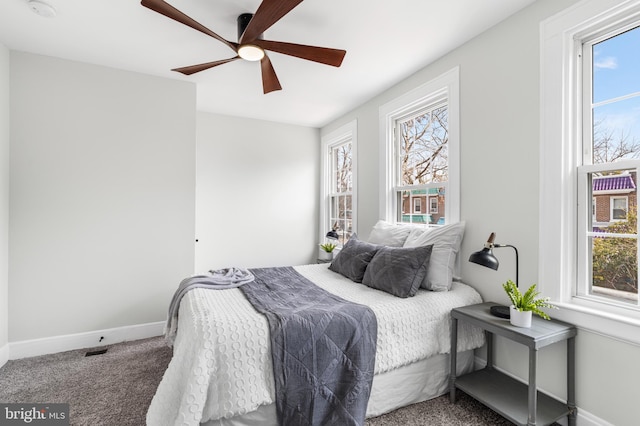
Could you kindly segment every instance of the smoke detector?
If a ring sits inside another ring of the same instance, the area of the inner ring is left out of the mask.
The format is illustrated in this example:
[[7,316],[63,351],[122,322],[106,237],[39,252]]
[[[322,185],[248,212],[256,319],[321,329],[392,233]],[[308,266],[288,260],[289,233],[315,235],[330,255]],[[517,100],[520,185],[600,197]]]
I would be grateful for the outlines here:
[[51,18],[56,16],[56,11],[54,7],[43,1],[39,0],[29,0],[28,3],[29,6],[33,12],[43,17]]

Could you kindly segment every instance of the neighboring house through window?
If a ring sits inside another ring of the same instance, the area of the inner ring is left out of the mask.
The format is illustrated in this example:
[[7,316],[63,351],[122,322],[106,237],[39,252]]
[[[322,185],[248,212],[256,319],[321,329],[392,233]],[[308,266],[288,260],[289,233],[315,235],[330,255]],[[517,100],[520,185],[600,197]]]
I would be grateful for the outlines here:
[[588,0],[545,21],[541,26],[542,99],[541,160],[540,286],[544,294],[550,296],[563,307],[556,316],[588,329],[640,343],[640,301],[638,297],[638,257],[637,178],[640,162],[640,2],[614,3]]
[[630,208],[636,210],[637,202],[636,180],[637,180],[635,173],[624,173],[620,174],[595,176],[592,179],[592,192],[593,196],[592,215],[592,223],[594,227],[601,228],[606,227],[613,222],[627,220],[628,214]]
[[354,121],[328,134],[322,138],[322,159],[323,163],[321,224],[320,229],[321,233],[320,242],[324,241],[326,233],[332,229],[338,232],[340,244],[344,244],[355,231],[356,211],[356,172],[355,161],[356,157],[357,123]]
[[[434,225],[457,222],[459,218],[459,69],[455,69],[380,107],[381,161],[381,181],[380,214],[382,219],[395,223]],[[429,213],[421,208],[429,200]]]

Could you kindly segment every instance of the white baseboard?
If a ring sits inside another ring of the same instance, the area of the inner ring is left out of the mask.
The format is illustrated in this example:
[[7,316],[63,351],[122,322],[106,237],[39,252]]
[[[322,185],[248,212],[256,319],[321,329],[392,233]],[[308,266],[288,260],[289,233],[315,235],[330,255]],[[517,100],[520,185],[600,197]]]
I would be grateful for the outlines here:
[[[89,348],[108,345],[122,342],[158,336],[162,335],[165,323],[164,321],[161,322],[151,323],[108,329],[75,334],[56,336],[45,338],[13,342],[9,342],[8,359],[17,359],[43,355],[78,349]],[[0,349],[0,361],[2,358],[2,349]]]
[[487,363],[485,359],[482,358],[477,355],[475,355],[474,360],[474,366],[475,370],[479,370],[485,367]]
[[591,413],[585,411],[578,408],[577,425],[582,426],[614,426],[613,424],[606,421],[596,416]]
[[5,344],[4,346],[0,347],[0,367],[2,367],[9,359],[9,355],[10,351],[9,348],[9,344]]
[[[577,408],[578,412],[576,420],[577,426],[614,426],[614,425],[578,407]],[[476,369],[481,369],[485,367],[487,363],[485,359],[475,356],[474,365]],[[495,369],[519,381],[523,382],[522,379],[498,367],[493,366]],[[556,421],[562,426],[566,426],[569,424],[566,417]],[[539,391],[559,400],[565,400],[541,389]]]
[[[578,412],[577,416],[576,421],[577,426],[614,426],[614,425],[586,411],[578,407]],[[562,426],[567,426],[568,424],[566,417],[556,422]]]

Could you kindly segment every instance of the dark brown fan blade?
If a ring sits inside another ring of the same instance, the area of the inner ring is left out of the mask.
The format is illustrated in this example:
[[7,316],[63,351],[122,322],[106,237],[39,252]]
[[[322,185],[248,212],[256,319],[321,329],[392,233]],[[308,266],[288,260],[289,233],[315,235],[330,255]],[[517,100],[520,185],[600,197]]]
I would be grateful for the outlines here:
[[263,89],[264,95],[273,91],[281,90],[282,88],[279,81],[271,62],[266,54],[261,61],[261,66],[263,85]]
[[304,0],[263,0],[253,17],[246,28],[239,41],[240,44],[250,42],[258,38],[261,34],[294,8]]
[[216,61],[195,65],[172,69],[172,71],[176,71],[186,75],[189,75],[212,68],[216,66],[231,62],[240,58],[239,55],[235,57],[223,60]]
[[225,44],[235,51],[237,51],[237,44],[229,41],[223,38],[169,4],[162,0],[142,0],[141,5],[190,27],[197,30],[218,40]]
[[251,43],[264,49],[320,63],[337,67],[340,66],[347,51],[336,49],[303,45],[283,42],[264,40],[256,40]]

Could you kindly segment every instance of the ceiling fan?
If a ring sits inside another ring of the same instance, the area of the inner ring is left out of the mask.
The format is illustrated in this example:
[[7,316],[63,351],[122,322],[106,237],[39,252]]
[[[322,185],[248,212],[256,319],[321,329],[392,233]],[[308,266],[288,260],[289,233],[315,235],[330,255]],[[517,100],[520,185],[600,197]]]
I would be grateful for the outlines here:
[[266,40],[262,39],[262,33],[288,13],[304,0],[263,0],[255,14],[243,14],[238,17],[238,43],[228,41],[172,6],[163,0],[142,0],[141,5],[212,37],[225,44],[235,52],[236,56],[226,59],[172,69],[185,75],[189,75],[240,59],[251,61],[260,61],[264,94],[283,89],[280,83],[270,60],[265,51],[267,50],[337,67],[341,65],[347,51],[343,50]]

